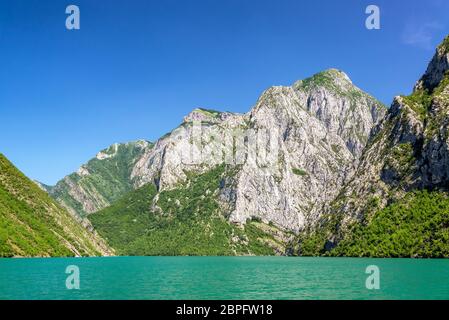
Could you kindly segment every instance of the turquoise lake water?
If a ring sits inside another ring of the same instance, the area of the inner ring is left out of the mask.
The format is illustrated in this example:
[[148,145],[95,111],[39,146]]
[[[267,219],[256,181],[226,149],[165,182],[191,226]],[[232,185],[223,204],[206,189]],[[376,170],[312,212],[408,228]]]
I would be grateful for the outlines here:
[[[0,299],[449,299],[449,260],[385,259],[340,258],[256,257],[114,257],[110,258],[58,258],[36,259],[0,259]],[[70,290],[66,289],[66,267],[75,264],[80,270],[80,290]],[[376,265],[380,272],[380,290],[368,290],[364,284],[368,276],[365,272],[369,265]]]

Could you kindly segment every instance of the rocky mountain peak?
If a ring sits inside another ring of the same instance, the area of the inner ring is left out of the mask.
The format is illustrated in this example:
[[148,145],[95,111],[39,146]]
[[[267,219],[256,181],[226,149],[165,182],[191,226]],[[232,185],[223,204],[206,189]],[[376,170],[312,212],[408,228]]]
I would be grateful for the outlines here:
[[306,79],[297,81],[292,87],[296,90],[308,90],[313,89],[319,87],[323,88],[323,87],[333,91],[340,92],[351,90],[354,86],[351,80],[348,75],[344,72],[335,68],[331,68],[318,73]]
[[340,136],[345,142],[347,147],[354,156],[359,156],[369,137],[371,128],[383,118],[386,112],[385,106],[374,98],[354,85],[346,73],[336,69],[328,69],[304,80],[296,82],[293,86],[295,92],[305,110],[317,118],[323,123],[330,133]]
[[186,116],[183,118],[184,123],[187,123],[195,121],[207,123],[218,123],[224,120],[231,115],[233,114],[229,112],[222,112],[211,109],[201,108],[196,108],[193,110]]
[[424,74],[414,87],[414,92],[421,90],[426,90],[430,92],[434,90],[437,87],[447,74],[449,69],[449,36],[447,36],[443,42],[438,46],[435,53]]

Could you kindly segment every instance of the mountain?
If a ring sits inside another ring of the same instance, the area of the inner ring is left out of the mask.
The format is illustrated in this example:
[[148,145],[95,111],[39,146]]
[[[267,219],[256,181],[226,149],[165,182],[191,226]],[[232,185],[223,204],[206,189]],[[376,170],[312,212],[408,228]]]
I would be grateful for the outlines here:
[[132,169],[135,163],[146,149],[152,148],[152,144],[143,140],[139,141],[121,144],[116,143],[106,149],[99,152],[96,157],[80,167],[76,172],[69,175],[60,181],[54,186],[47,186],[40,184],[47,192],[63,206],[73,214],[82,217],[111,205],[114,201],[118,200],[121,196],[134,189],[134,183],[131,174]]
[[449,257],[449,213],[448,209],[449,169],[449,35],[438,48],[425,73],[416,84],[411,95],[396,97],[386,116],[376,128],[363,153],[354,175],[331,204],[327,211],[300,241],[300,253],[305,254],[325,254],[371,256]]
[[104,241],[92,228],[87,220],[76,219],[60,206],[33,182],[27,178],[0,153],[0,257],[20,256],[25,257],[72,256],[87,256],[110,255],[114,252],[106,245]]
[[354,164],[358,163],[361,152],[370,135],[371,128],[384,116],[386,110],[382,104],[353,85],[347,75],[340,71],[331,69],[304,80],[296,82],[292,87],[274,87],[266,90],[248,116],[249,127],[259,132],[277,132],[279,150],[277,167],[270,171],[251,161],[246,161],[236,176],[235,203],[230,220],[243,223],[248,216],[255,216],[289,230],[299,231],[318,217],[327,203],[334,198],[347,178],[351,176]]
[[288,253],[292,232],[297,232],[318,219],[326,206],[339,192],[346,181],[351,176],[374,126],[384,117],[386,109],[381,103],[355,86],[344,72],[331,68],[288,87],[277,86],[267,89],[248,113],[239,114],[200,108],[193,110],[176,129],[160,138],[155,143],[114,145],[53,187],[48,188],[51,195],[70,210],[81,215],[90,214],[89,218],[100,233],[122,254],[237,254]]

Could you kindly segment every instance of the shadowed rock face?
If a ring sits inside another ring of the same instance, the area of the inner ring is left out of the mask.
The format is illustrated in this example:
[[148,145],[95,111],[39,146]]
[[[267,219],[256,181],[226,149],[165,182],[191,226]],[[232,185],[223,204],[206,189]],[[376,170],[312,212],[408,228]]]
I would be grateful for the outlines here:
[[447,70],[449,69],[449,37],[446,37],[442,44],[437,48],[436,52],[428,66],[426,71],[419,81],[416,84],[414,90],[415,92],[421,90],[427,90],[431,91],[435,89],[441,82],[445,78]]
[[[107,173],[98,169],[104,163],[105,167],[126,166],[125,174],[120,170],[114,172],[113,180],[118,180],[122,188],[116,191],[119,196],[128,190],[130,184],[134,189],[149,183],[155,184],[160,191],[174,188],[187,179],[187,175],[204,173],[223,162],[223,158],[207,157],[198,162],[186,163],[182,157],[187,153],[211,155],[217,143],[224,146],[229,132],[242,132],[244,137],[241,141],[244,148],[242,161],[235,161],[230,165],[236,167],[233,174],[222,181],[219,197],[223,213],[231,222],[244,223],[249,217],[257,217],[266,222],[271,222],[288,230],[300,230],[310,220],[315,221],[326,204],[336,196],[347,179],[352,173],[370,136],[371,129],[384,117],[386,109],[382,104],[353,85],[348,76],[339,70],[331,69],[297,82],[291,87],[272,87],[265,91],[251,110],[246,115],[203,109],[196,109],[186,116],[181,126],[153,143],[112,146],[79,170],[59,183],[49,192],[74,212],[90,213],[108,206],[113,199],[106,197],[103,182],[111,180]],[[251,138],[247,132],[255,133],[256,158],[250,158]],[[201,122],[200,141],[192,141],[196,128],[197,122]],[[268,165],[258,157],[259,153],[275,157]],[[92,180],[93,167],[98,170]],[[273,142],[278,152],[273,153]],[[260,139],[259,133],[267,134]]]
[[435,55],[432,60],[426,73],[422,80],[418,83],[418,87],[422,87],[424,91],[428,92],[430,103],[428,107],[428,111],[424,120],[425,124],[425,129],[422,148],[422,151],[418,166],[419,172],[422,176],[422,186],[432,188],[436,187],[439,188],[449,189],[449,35],[440,47],[439,46]]

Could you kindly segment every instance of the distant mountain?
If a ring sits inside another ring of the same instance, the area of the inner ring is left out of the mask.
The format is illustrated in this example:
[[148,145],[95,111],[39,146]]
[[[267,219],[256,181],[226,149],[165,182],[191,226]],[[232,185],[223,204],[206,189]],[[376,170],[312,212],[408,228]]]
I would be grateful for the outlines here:
[[63,206],[73,214],[76,214],[82,217],[111,205],[115,201],[128,192],[134,189],[134,183],[131,173],[135,163],[147,149],[151,149],[152,144],[146,141],[145,140],[121,144],[116,143],[108,148],[99,152],[96,157],[80,167],[77,172],[71,174],[60,181],[54,187],[50,186],[40,185],[55,199]]
[[425,73],[415,86],[412,95],[396,97],[385,118],[375,129],[375,133],[369,141],[355,173],[329,207],[327,211],[311,229],[308,235],[301,240],[300,250],[301,254],[325,254],[373,256],[449,257],[449,201],[448,197],[449,185],[449,35],[438,48]]
[[0,257],[20,256],[25,257],[74,256],[88,256],[109,255],[113,254],[113,250],[108,247],[104,241],[92,228],[89,221],[75,218],[52,199],[33,182],[27,178],[0,153]]

